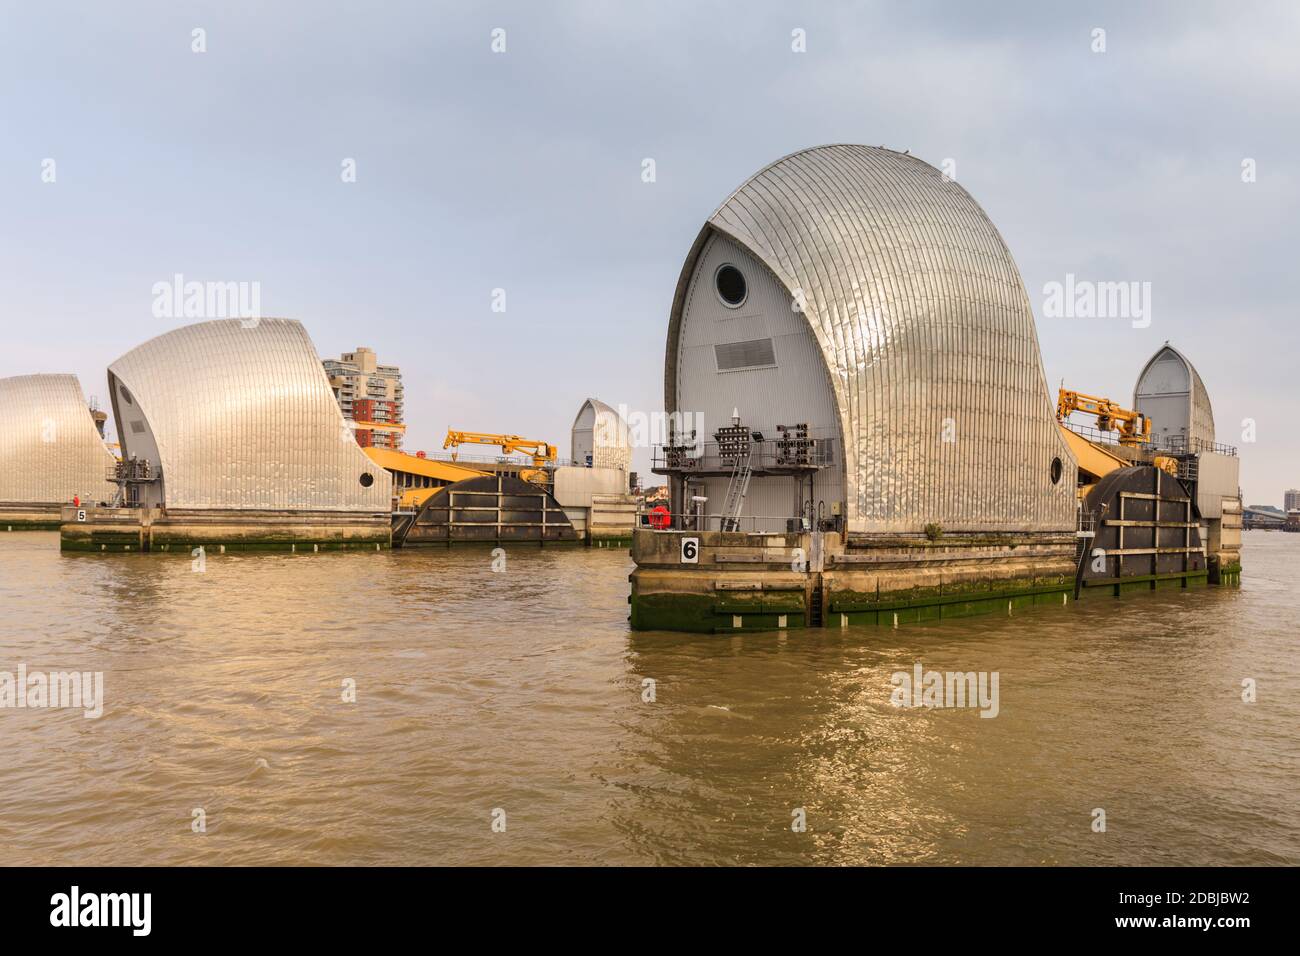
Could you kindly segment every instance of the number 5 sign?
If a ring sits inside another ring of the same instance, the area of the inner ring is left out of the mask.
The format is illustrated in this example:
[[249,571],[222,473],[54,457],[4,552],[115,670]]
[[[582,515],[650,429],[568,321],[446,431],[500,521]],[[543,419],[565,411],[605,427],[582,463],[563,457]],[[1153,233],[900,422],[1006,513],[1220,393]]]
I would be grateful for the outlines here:
[[680,563],[698,564],[699,560],[699,537],[683,537],[681,540],[681,546]]

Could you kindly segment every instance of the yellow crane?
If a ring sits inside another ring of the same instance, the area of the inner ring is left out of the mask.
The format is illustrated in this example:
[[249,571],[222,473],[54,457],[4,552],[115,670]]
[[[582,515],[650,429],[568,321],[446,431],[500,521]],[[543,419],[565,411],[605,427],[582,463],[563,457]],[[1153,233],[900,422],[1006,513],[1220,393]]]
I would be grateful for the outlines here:
[[1072,412],[1078,411],[1096,417],[1098,431],[1119,433],[1119,442],[1123,445],[1135,446],[1150,443],[1151,421],[1139,412],[1124,408],[1109,399],[1087,395],[1061,388],[1058,397],[1057,415],[1058,421],[1064,422]]
[[455,449],[462,444],[475,444],[497,446],[507,455],[519,452],[530,455],[535,467],[530,469],[521,469],[519,474],[522,479],[543,485],[547,479],[547,467],[553,465],[557,458],[557,454],[555,446],[543,441],[527,439],[514,435],[462,431],[453,429],[448,431],[443,447]]
[[[1076,411],[1095,416],[1099,432],[1119,432],[1121,445],[1138,448],[1151,442],[1151,420],[1139,412],[1124,408],[1109,399],[1086,395],[1061,388],[1058,395],[1057,418],[1063,436],[1075,454],[1081,473],[1081,481],[1090,482],[1117,468],[1127,466],[1132,463],[1106,450],[1104,445],[1087,439],[1071,431],[1064,423],[1070,414]],[[1178,460],[1164,455],[1154,455],[1152,464],[1175,477],[1179,474]],[[1080,488],[1081,496],[1089,484]]]

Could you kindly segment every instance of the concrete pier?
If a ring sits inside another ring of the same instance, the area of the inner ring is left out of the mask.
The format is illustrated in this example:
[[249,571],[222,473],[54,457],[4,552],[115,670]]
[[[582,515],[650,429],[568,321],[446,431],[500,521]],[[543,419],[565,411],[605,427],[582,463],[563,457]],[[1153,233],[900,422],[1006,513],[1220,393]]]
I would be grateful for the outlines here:
[[67,506],[62,509],[59,546],[65,551],[98,552],[187,552],[195,548],[260,551],[310,551],[356,549],[385,549],[391,546],[391,516],[328,512],[181,511],[158,507],[120,508]]
[[61,508],[58,504],[44,505],[25,503],[0,504],[0,531],[57,530],[61,524]]
[[781,534],[637,529],[631,551],[637,566],[631,576],[631,622],[634,629],[716,632],[866,624],[887,626],[983,613],[1007,613],[1033,604],[1065,604],[1074,589],[1076,544],[1073,535],[1042,534],[946,536],[936,541],[908,536],[857,540],[837,533],[806,532]]

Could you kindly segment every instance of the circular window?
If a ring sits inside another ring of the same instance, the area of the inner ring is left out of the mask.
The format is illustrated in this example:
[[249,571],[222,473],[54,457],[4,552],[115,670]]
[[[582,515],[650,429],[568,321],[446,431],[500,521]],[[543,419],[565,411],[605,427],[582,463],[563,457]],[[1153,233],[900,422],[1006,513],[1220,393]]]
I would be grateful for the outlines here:
[[132,396],[124,386],[119,386],[119,391],[122,397],[128,405],[133,404]]
[[729,264],[723,264],[715,274],[715,285],[718,295],[726,306],[733,308],[738,307],[744,303],[747,296],[747,286],[745,278],[738,268]]
[[1050,472],[1051,480],[1053,484],[1058,484],[1062,478],[1063,470],[1063,465],[1060,458],[1056,457],[1051,461]]
[[370,473],[362,473],[359,480],[362,486],[368,488],[374,484],[374,476]]

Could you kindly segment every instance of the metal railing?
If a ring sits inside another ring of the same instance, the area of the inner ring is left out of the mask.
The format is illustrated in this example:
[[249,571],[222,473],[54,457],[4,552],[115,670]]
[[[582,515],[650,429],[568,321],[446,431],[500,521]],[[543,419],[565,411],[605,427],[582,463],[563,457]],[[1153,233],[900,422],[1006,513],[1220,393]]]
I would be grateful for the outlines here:
[[[796,516],[738,515],[729,516],[718,513],[702,513],[668,514],[668,524],[662,527],[655,525],[653,518],[665,513],[651,514],[655,505],[643,505],[638,507],[636,514],[636,527],[662,531],[682,532],[687,531],[733,531],[758,534],[773,534],[812,530],[812,522],[808,519]],[[668,503],[659,503],[667,511]]]
[[[1206,452],[1234,457],[1238,455],[1237,447],[1196,438],[1188,439],[1186,435],[1176,434],[1149,441],[1143,441],[1130,446],[1144,451],[1165,453],[1176,456]],[[1095,427],[1067,421],[1063,425],[1073,432],[1093,442],[1111,445],[1121,445],[1116,431],[1103,431]]]
[[[793,447],[792,443],[774,438],[775,431],[762,430],[765,439],[750,441],[750,463],[752,471],[814,470],[836,464],[834,429],[810,430],[808,443],[801,447]],[[692,472],[732,472],[737,457],[734,445],[722,446],[715,441],[669,445],[656,445],[652,447],[652,470]]]
[[1114,445],[1119,445],[1118,434],[1113,431],[1104,431],[1095,427],[1081,424],[1067,420],[1061,423],[1069,430],[1095,443]]
[[[416,450],[403,449],[403,453],[428,460],[459,464],[475,463],[488,464],[507,464],[530,468],[535,467],[530,456],[484,455],[459,454],[454,456],[448,451],[425,452],[418,456]],[[544,466],[549,468],[565,466],[586,467],[585,463],[580,463],[567,459],[558,458]]]
[[1238,453],[1237,447],[1215,442],[1209,442],[1201,439],[1193,438],[1190,444],[1192,453],[1201,452],[1208,452],[1227,456],[1236,457]]

